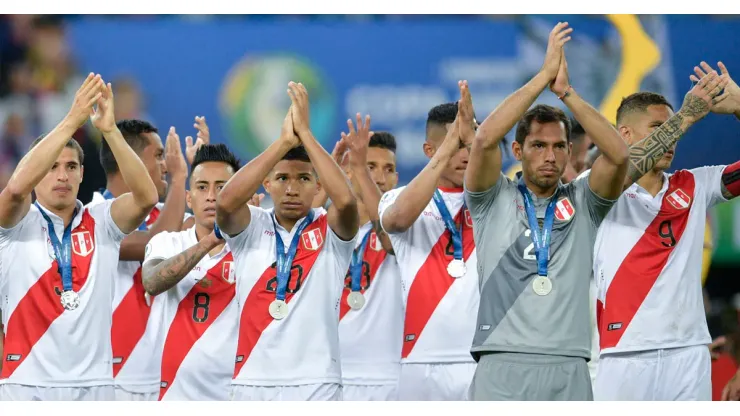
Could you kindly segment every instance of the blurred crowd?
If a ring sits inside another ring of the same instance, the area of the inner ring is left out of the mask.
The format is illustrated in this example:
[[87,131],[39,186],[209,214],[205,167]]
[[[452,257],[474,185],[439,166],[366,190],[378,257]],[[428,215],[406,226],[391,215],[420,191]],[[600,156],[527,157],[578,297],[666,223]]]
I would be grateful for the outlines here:
[[[4,187],[15,166],[36,137],[52,129],[65,114],[77,88],[84,81],[75,63],[74,55],[65,36],[65,16],[5,15],[0,17],[0,189]],[[75,138],[80,142],[87,156],[85,162],[85,180],[80,191],[80,199],[84,202],[89,202],[93,192],[105,186],[105,177],[97,157],[101,137],[95,129],[83,129],[78,132]],[[115,89],[116,103],[116,114],[120,119],[135,118],[147,118],[143,111],[142,93],[134,79],[124,78],[112,80]]]

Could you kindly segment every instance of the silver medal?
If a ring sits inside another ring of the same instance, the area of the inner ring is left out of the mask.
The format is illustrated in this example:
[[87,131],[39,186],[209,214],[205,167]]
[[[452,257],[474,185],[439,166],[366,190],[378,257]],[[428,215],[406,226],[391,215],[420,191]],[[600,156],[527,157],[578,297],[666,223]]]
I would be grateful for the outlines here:
[[448,264],[447,269],[449,275],[454,278],[462,278],[466,273],[466,266],[463,260],[459,259],[454,259]]
[[80,304],[80,299],[79,294],[71,290],[62,292],[61,297],[61,303],[66,310],[75,310]]
[[286,317],[288,313],[288,306],[286,302],[282,300],[274,300],[269,306],[269,312],[272,317],[276,320],[280,320]]
[[365,302],[365,298],[363,294],[359,292],[353,291],[347,296],[347,302],[352,310],[360,310],[364,306]]
[[546,296],[551,292],[552,288],[552,281],[546,276],[539,276],[534,279],[532,284],[533,290],[537,295],[542,296]]

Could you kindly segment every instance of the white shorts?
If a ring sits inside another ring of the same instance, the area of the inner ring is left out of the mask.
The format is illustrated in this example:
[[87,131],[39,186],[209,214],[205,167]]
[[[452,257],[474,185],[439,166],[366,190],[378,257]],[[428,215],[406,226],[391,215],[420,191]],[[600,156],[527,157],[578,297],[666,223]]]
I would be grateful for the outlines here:
[[130,392],[119,386],[115,386],[115,401],[158,401],[159,393],[142,393]]
[[342,385],[331,383],[324,384],[315,384],[291,386],[262,386],[232,385],[231,396],[231,401],[342,401]]
[[668,401],[691,400],[708,401],[712,399],[711,382],[711,359],[707,345],[689,347],[603,355],[600,360],[594,388],[594,399],[613,401],[617,400],[634,401]]
[[115,396],[113,385],[103,386],[79,387],[49,387],[31,386],[15,384],[2,384],[0,387],[0,401],[113,401]]
[[342,391],[344,401],[394,401],[398,400],[398,384],[372,385],[363,385],[343,384]]
[[402,363],[398,389],[398,400],[407,401],[418,401],[422,400],[439,401],[455,401],[468,400],[468,391],[476,369],[476,363],[450,363],[428,364]]

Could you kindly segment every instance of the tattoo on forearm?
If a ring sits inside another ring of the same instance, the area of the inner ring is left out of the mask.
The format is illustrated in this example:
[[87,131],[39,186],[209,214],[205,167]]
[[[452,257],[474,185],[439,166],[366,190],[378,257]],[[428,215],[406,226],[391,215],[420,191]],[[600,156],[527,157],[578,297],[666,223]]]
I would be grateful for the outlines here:
[[[382,228],[380,220],[372,220],[371,222],[373,230],[375,231],[378,238],[381,242],[385,239],[389,239],[388,235]],[[387,245],[383,244],[384,248],[389,254],[394,255],[395,254],[391,246],[385,247]]]
[[666,151],[670,150],[685,132],[684,122],[688,120],[698,120],[709,112],[709,105],[702,99],[688,92],[685,97],[681,108],[677,113],[647,137],[638,143],[630,147],[630,164],[627,177],[634,183],[641,177],[654,168],[655,164],[662,158]]
[[154,272],[154,276],[150,279],[146,279],[145,283],[147,291],[159,294],[164,292],[173,287],[188,274],[209,251],[207,248],[198,244],[177,255],[166,260],[157,265]]
[[635,182],[652,169],[668,150],[670,150],[685,132],[682,128],[684,119],[683,115],[679,112],[653,131],[649,136],[630,147],[630,156],[629,154],[630,165],[628,169],[628,178],[633,182]]

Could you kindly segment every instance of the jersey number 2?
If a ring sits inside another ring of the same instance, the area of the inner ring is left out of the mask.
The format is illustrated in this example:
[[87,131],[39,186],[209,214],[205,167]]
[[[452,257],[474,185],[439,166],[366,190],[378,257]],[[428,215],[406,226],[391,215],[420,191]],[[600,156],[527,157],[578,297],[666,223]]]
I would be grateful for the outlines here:
[[[524,249],[523,254],[523,259],[526,260],[536,260],[536,256],[534,252],[534,243],[532,242]],[[531,230],[527,229],[524,234],[526,238],[531,236]]]

